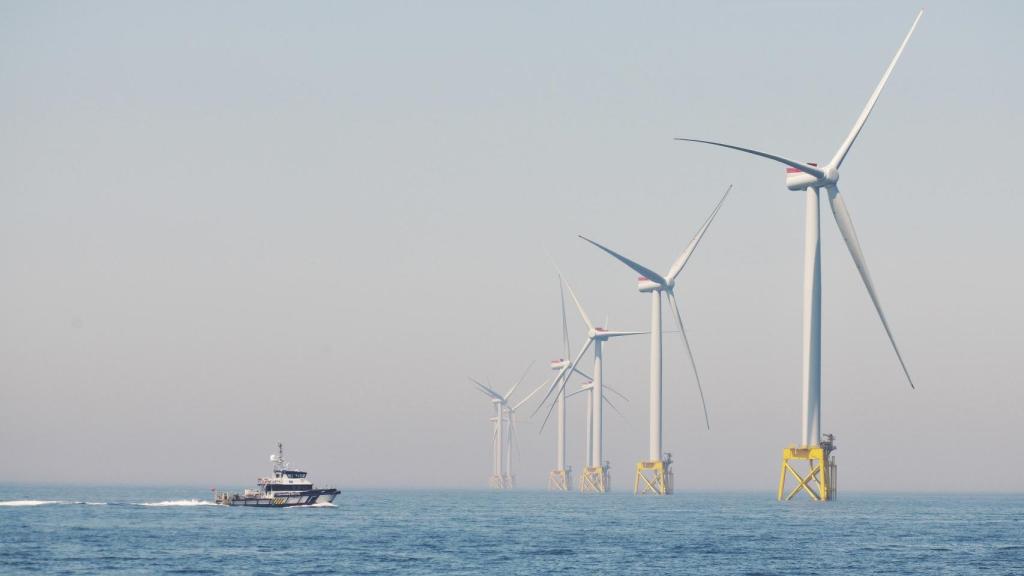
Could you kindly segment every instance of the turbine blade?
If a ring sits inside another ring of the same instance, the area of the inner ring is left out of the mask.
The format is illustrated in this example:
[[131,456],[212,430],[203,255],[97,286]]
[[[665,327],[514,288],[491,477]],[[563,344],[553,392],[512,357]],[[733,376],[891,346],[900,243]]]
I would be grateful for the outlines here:
[[898,348],[881,306],[867,267],[851,218],[837,187],[829,185],[828,190],[830,204],[838,226],[875,308],[911,387],[915,388],[906,365]]
[[717,142],[696,139],[684,138],[675,138],[675,140],[702,143],[728,148],[748,153],[770,159],[784,164],[806,173],[810,174],[818,178],[823,178],[825,174],[821,169],[810,165],[783,157],[755,150]]
[[629,398],[616,389],[607,384],[603,384],[602,386],[618,396],[627,402],[629,402]]
[[565,398],[567,399],[571,397],[587,391],[587,389],[580,389],[573,392],[566,394]]
[[507,400],[518,386],[522,383],[529,371],[535,363],[534,359],[528,366],[520,378],[516,383],[505,395],[502,399]]
[[609,338],[647,334],[649,334],[649,331],[603,331],[599,333],[602,337]]
[[554,401],[551,403],[543,421],[539,429],[538,434],[542,433],[545,427],[548,420],[549,420],[554,408],[558,402]]
[[564,385],[563,378],[565,378],[567,373],[567,367],[559,371],[554,380],[541,400],[533,411],[530,416],[532,418],[537,414],[547,401],[555,390]]
[[643,266],[636,262],[582,235],[577,236],[607,253],[638,273],[650,281],[655,282],[661,285],[666,285],[666,280],[661,275],[648,268]]
[[589,375],[577,368],[573,370],[573,372],[581,376],[585,379],[591,381],[594,379]]
[[471,377],[468,378],[482,391],[489,396],[491,396],[493,399],[502,400],[502,397],[496,392],[475,379]]
[[588,329],[593,329],[593,326],[581,305],[572,288],[570,283],[566,280],[564,275],[561,272],[557,264],[549,254],[552,264],[555,268],[560,280],[569,290],[571,296]]
[[712,212],[703,225],[698,231],[684,251],[673,264],[667,276],[667,280],[671,282],[677,277],[682,270],[698,244],[720,209],[732,188],[730,184],[722,197]]
[[710,430],[710,426],[707,408],[699,376],[695,362],[685,331],[680,311],[676,299],[672,290],[668,290],[667,293],[681,337],[684,344],[692,366],[704,413],[707,429]]
[[606,395],[602,394],[602,398],[605,403],[610,407],[621,417],[628,422],[628,420],[624,414],[610,401]]
[[592,344],[593,340],[589,338],[571,364],[562,369],[538,406],[530,416],[536,415],[540,408],[545,404],[552,393],[564,387],[579,361]]
[[586,314],[579,300],[576,296],[570,284],[560,273],[560,277],[568,289],[573,300],[581,316],[588,328],[592,330],[594,327],[588,316]]
[[571,354],[571,349],[565,309],[564,291],[562,278],[559,276],[560,299],[562,323],[562,331],[565,357],[568,358]]
[[532,391],[524,398],[516,404],[514,406],[512,409],[513,411],[517,410],[538,392],[549,384],[551,378],[548,378]]
[[835,169],[839,168],[852,145],[859,134],[871,113],[878,99],[896,64],[923,14],[923,8],[918,14],[899,48],[882,77],[850,132],[835,154],[830,163]]

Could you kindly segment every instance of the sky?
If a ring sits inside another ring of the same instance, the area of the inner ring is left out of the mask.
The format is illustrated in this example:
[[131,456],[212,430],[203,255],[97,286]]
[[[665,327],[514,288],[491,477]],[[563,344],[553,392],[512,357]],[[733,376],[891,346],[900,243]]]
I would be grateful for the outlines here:
[[[266,472],[276,443],[316,481],[346,487],[485,487],[490,470],[491,405],[467,380],[471,375],[505,391],[535,361],[515,399],[549,378],[548,360],[562,356],[556,260],[591,316],[616,329],[646,330],[650,300],[636,291],[635,274],[575,236],[587,235],[657,270],[667,270],[730,184],[734,190],[678,281],[677,292],[709,406],[711,429],[706,430],[692,374],[676,336],[665,339],[665,448],[675,456],[676,490],[774,490],[782,448],[799,440],[803,194],[786,190],[782,166],[737,152],[674,141],[676,136],[719,140],[825,163],[846,135],[922,4],[908,2],[533,3],[430,2],[0,2],[0,420],[5,482],[246,486]],[[822,205],[823,301],[822,429],[835,435],[842,490],[1024,491],[1024,448],[1013,440],[1024,419],[1024,393],[1016,358],[1023,348],[1022,200],[1015,181],[1024,122],[1020,3],[926,2],[924,15],[868,123],[842,166],[842,188],[889,322],[918,389],[910,389],[828,210]],[[606,449],[615,489],[626,490],[647,450],[648,338],[614,340],[605,349],[605,381],[630,398],[617,404],[626,418],[606,411]],[[541,428],[523,407],[515,472],[522,487],[542,487],[554,462],[554,430]],[[583,403],[570,402],[567,459],[577,472],[583,467]],[[586,328],[573,309],[568,310],[573,348],[582,344]]]

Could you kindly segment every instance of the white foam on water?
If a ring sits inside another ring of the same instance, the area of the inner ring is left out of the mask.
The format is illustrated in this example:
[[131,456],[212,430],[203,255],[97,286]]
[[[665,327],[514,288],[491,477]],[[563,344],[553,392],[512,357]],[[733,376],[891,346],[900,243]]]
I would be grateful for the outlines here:
[[67,504],[72,502],[42,500],[15,500],[11,501],[0,501],[0,506],[20,507],[21,506],[35,506],[57,504]]
[[321,502],[323,503],[318,503],[307,505],[302,505],[292,506],[288,508],[337,508],[337,505],[329,502]]
[[160,507],[177,506],[216,506],[216,502],[194,499],[190,499],[188,500],[181,500],[165,501],[149,503],[141,503],[142,506]]

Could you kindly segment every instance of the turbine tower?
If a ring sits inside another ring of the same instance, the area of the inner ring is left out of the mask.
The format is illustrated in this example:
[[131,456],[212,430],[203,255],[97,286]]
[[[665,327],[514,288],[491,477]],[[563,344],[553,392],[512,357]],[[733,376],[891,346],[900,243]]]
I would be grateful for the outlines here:
[[647,460],[637,463],[634,487],[634,494],[648,494],[667,495],[673,492],[671,462],[662,451],[663,430],[662,417],[662,397],[663,393],[662,368],[663,333],[662,328],[662,293],[667,298],[692,367],[703,407],[706,425],[709,429],[709,422],[698,372],[686,335],[674,291],[676,280],[729,194],[730,186],[700,229],[664,276],[584,236],[580,237],[607,253],[641,275],[638,280],[639,292],[652,294],[651,318],[649,451]]
[[[591,407],[592,431],[590,438],[591,447],[586,466],[580,479],[580,492],[606,493],[609,488],[609,463],[603,459],[603,406],[604,402],[603,385],[603,346],[610,338],[643,334],[643,332],[621,332],[608,330],[604,327],[596,327],[590,320],[579,301],[569,283],[564,281],[580,314],[588,328],[588,339],[565,373],[574,371],[581,358],[593,344],[594,349],[593,390],[590,403]],[[545,396],[545,401],[553,391],[562,394],[568,378],[556,379]]]
[[[832,435],[822,435],[820,426],[821,312],[821,261],[819,231],[820,190],[826,190],[835,220],[908,381],[913,389],[913,383],[880,304],[849,213],[837,186],[840,166],[863,127],[923,13],[923,9],[918,14],[899,48],[851,130],[829,162],[823,166],[809,162],[800,162],[769,153],[718,142],[685,138],[676,139],[729,148],[786,164],[786,185],[790,190],[805,191],[805,229],[803,297],[802,428],[801,445],[784,448],[777,499],[791,499],[802,490],[814,500],[833,500],[835,495],[836,471],[834,457],[830,454],[835,448]],[[808,472],[802,475],[793,468],[790,461],[807,461]],[[799,484],[789,492],[784,492],[787,475],[793,475]]]
[[[531,363],[518,381],[510,388],[506,394],[502,395],[473,378],[469,378],[481,392],[490,398],[495,410],[495,416],[490,419],[494,424],[492,447],[493,452],[492,473],[489,480],[489,485],[496,489],[506,489],[514,486],[515,478],[511,470],[511,448],[514,429],[514,411],[533,395],[532,393],[514,406],[509,406],[509,399],[517,387],[521,384],[533,363]],[[509,428],[504,427],[507,421]]]

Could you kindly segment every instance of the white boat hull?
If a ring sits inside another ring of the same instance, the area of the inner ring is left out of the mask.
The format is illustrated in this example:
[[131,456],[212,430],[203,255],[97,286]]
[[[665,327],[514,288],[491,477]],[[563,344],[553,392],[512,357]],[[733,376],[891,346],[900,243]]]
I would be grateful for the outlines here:
[[278,493],[257,495],[253,496],[225,493],[218,495],[217,504],[232,506],[275,507],[307,506],[315,504],[332,503],[339,491],[335,489],[316,489],[293,494],[284,494]]

